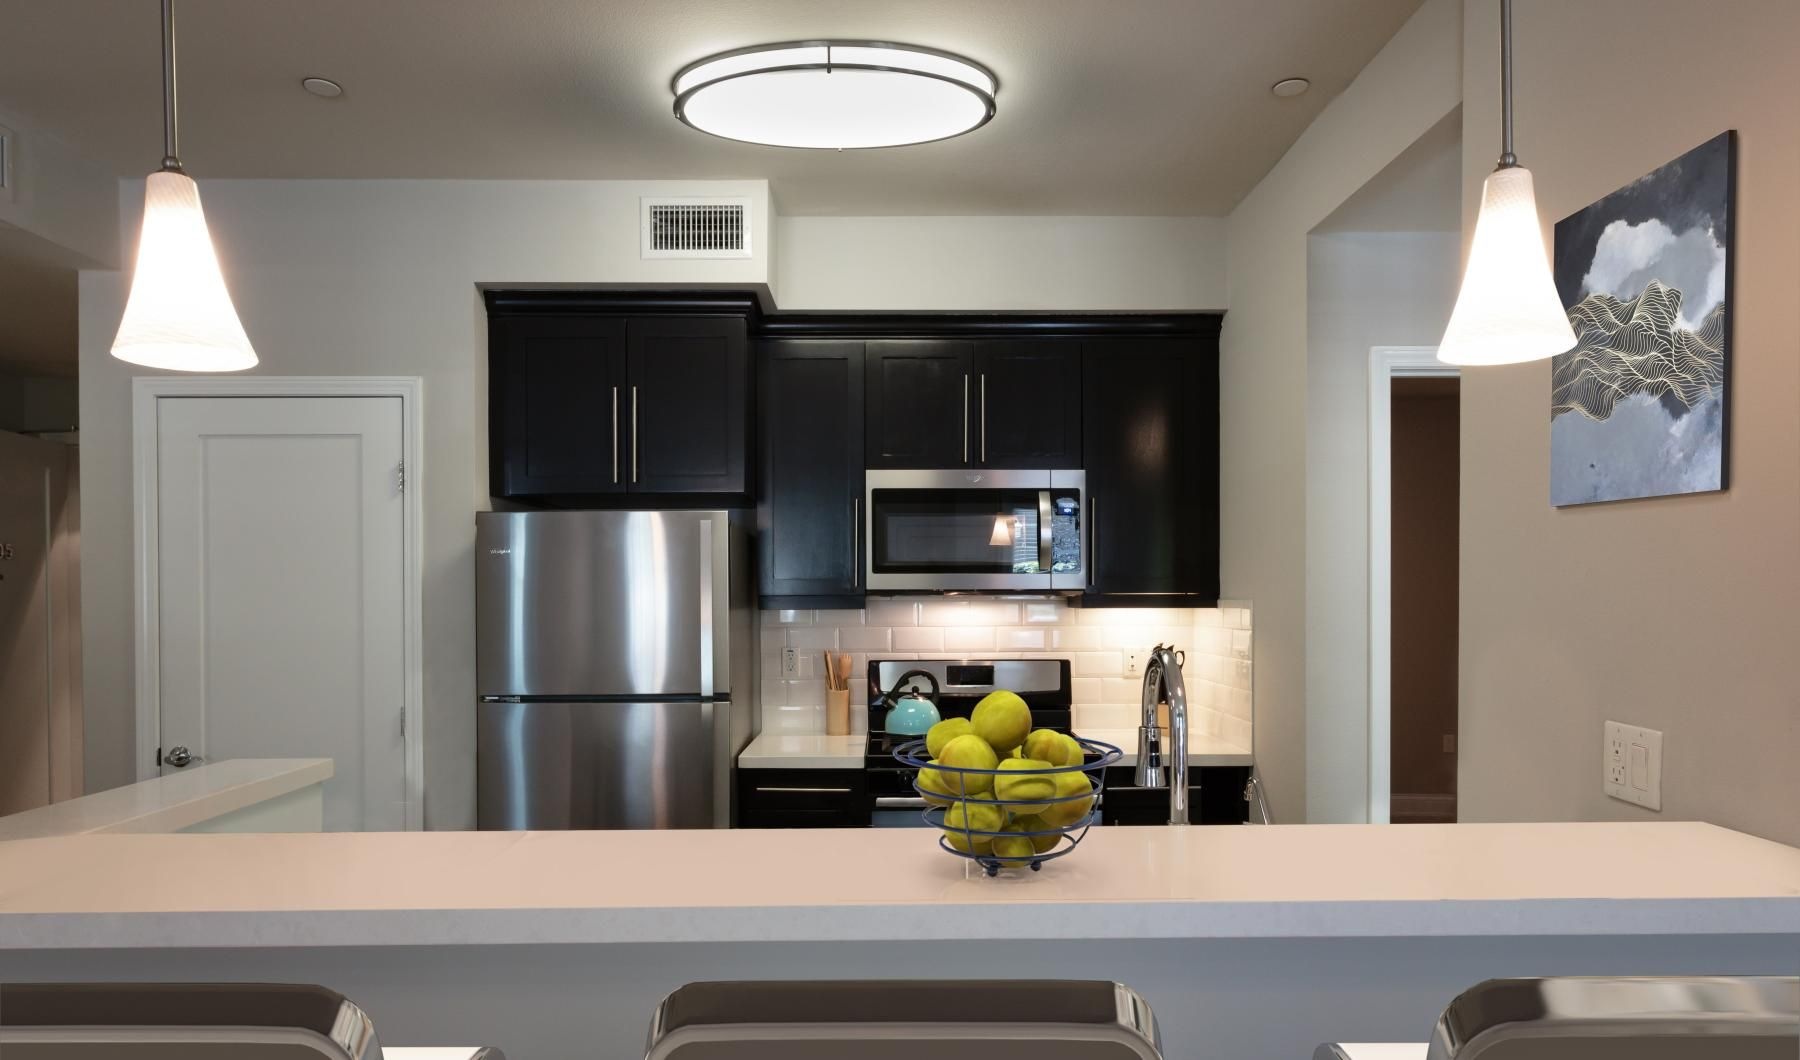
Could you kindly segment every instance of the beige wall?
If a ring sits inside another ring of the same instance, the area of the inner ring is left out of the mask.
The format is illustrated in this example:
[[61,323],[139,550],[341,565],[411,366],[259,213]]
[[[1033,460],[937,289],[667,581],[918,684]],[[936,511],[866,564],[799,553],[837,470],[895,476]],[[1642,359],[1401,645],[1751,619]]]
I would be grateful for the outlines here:
[[[765,182],[208,181],[201,183],[206,211],[244,325],[261,359],[255,375],[403,375],[423,378],[424,741],[427,827],[466,827],[474,824],[473,512],[487,507],[485,319],[477,284],[709,282],[742,286],[767,281],[767,258],[703,261],[639,259],[639,196],[646,194],[751,195],[755,206],[752,248],[768,246]],[[134,780],[130,379],[147,371],[113,360],[108,352],[124,301],[125,275],[87,270],[80,279],[80,387],[83,463],[83,587],[89,790],[98,790]],[[135,230],[142,186],[129,180],[118,190],[124,229]]]
[[1347,90],[1337,98],[1227,220],[1230,253],[1229,304],[1222,339],[1222,577],[1225,596],[1252,600],[1256,608],[1256,748],[1277,819],[1290,822],[1304,819],[1307,805],[1307,481],[1306,477],[1308,358],[1307,291],[1308,233],[1457,106],[1461,98],[1461,10],[1457,0],[1428,0]]
[[1087,310],[1204,310],[1224,308],[1227,294],[1226,226],[1222,219],[1195,217],[806,217],[780,218],[777,229],[776,297],[784,309]]
[[[1800,466],[1800,112],[1800,4],[1790,0],[1585,0],[1521,5],[1516,15],[1518,152],[1534,174],[1545,221],[1564,216],[1730,127],[1740,130],[1730,403],[1731,489],[1723,493],[1554,510],[1548,504],[1547,363],[1464,372],[1462,501],[1461,808],[1462,820],[1701,819],[1800,844]],[[1489,0],[1465,3],[1465,223],[1498,145],[1497,9]],[[1601,723],[1607,717],[1665,731],[1661,815],[1601,795]],[[1259,594],[1258,636],[1274,621]]]

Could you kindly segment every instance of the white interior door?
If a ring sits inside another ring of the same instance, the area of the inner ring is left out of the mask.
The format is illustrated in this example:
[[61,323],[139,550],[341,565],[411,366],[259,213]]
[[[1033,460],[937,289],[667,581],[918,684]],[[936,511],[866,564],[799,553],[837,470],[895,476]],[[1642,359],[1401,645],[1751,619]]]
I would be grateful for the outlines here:
[[405,517],[401,491],[403,408],[399,397],[160,397],[156,404],[156,519],[158,695],[161,749],[185,746],[196,761],[256,757],[330,757],[336,773],[325,789],[324,819],[327,830],[401,830],[406,827],[405,682]]

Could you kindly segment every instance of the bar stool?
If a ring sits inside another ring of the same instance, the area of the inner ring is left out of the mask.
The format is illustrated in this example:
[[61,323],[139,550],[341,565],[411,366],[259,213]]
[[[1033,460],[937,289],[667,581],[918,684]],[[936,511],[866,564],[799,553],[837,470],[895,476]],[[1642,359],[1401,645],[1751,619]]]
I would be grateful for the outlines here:
[[649,1030],[646,1060],[839,1060],[853,1051],[857,1060],[919,1060],[921,1046],[928,1047],[931,1060],[1161,1060],[1160,1042],[1149,1006],[1136,993],[1117,983],[1097,981],[863,981],[698,982],[678,989],[659,1004]]
[[369,1016],[342,995],[320,986],[272,984],[196,984],[64,983],[60,984],[0,984],[0,1056],[8,1060],[505,1060],[496,1049],[382,1049]]
[[1568,977],[1488,980],[1456,997],[1440,1016],[1429,1043],[1329,1044],[1318,1047],[1313,1060],[1776,1060],[1793,1060],[1800,1055],[1800,977]]

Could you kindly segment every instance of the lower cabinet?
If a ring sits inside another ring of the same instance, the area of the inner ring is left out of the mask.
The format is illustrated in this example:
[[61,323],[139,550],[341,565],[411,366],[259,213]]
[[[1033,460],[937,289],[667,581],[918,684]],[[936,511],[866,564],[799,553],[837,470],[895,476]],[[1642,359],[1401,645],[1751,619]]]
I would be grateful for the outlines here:
[[[1249,767],[1203,767],[1190,769],[1189,821],[1193,824],[1244,824],[1248,819],[1248,806],[1244,796],[1250,773]],[[1133,767],[1115,766],[1106,771],[1101,823],[1108,825],[1160,825],[1168,822],[1169,794],[1167,788],[1143,788],[1134,786]]]
[[861,768],[813,770],[737,769],[738,828],[834,828],[869,827],[871,805],[868,799],[865,772]]

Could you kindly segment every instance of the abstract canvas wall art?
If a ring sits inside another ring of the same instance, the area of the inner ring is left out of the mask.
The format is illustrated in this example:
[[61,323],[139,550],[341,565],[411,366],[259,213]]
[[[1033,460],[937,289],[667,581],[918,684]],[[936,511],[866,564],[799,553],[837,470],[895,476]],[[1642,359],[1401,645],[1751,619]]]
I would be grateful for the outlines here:
[[1559,222],[1554,231],[1554,276],[1578,342],[1552,362],[1550,493],[1555,506],[1722,490],[1727,484],[1732,241],[1734,237],[1735,132],[1726,132]]

